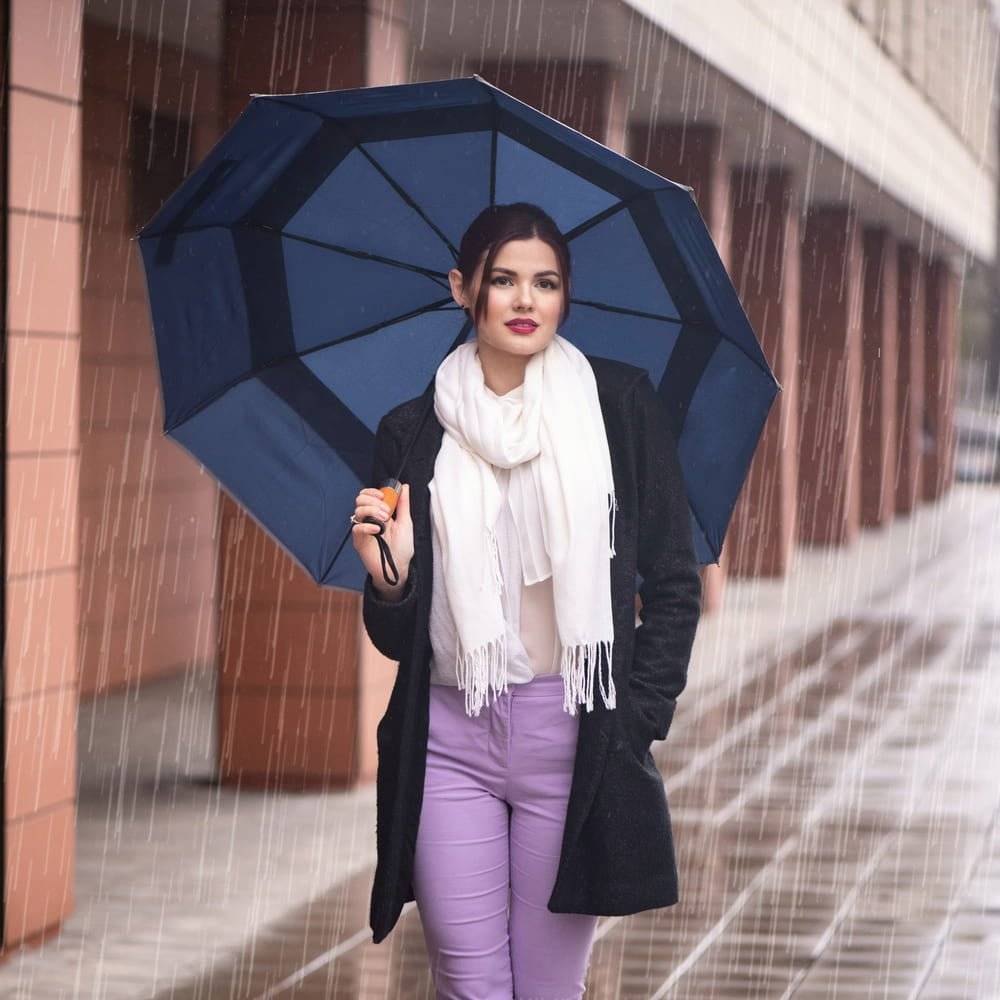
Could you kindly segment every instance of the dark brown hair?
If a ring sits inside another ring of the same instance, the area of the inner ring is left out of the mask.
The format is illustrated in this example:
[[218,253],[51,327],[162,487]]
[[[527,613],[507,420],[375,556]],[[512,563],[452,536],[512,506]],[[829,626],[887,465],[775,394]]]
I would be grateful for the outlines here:
[[483,210],[470,225],[462,237],[456,266],[462,275],[464,290],[470,291],[480,258],[486,253],[480,286],[472,314],[474,325],[478,326],[485,315],[490,285],[489,277],[496,257],[501,247],[510,240],[538,238],[550,245],[556,254],[562,279],[563,303],[560,326],[569,315],[570,299],[570,253],[565,239],[553,220],[541,207],[528,201],[501,205],[492,205]]

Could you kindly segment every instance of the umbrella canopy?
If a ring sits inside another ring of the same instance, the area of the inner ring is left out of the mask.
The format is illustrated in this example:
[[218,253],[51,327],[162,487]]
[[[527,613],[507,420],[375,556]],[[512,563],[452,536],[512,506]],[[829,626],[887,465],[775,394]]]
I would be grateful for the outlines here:
[[675,184],[474,76],[452,80],[301,94],[254,95],[235,123],[139,233],[164,404],[164,433],[186,448],[319,584],[361,590],[366,573],[350,542],[349,516],[359,489],[369,483],[378,421],[390,408],[425,391],[445,355],[473,334],[464,311],[453,302],[447,278],[466,227],[486,205],[530,200],[548,212],[568,239],[572,262],[573,310],[558,332],[584,352],[645,367],[670,412],[688,492],[694,550],[701,564],[717,561],[728,522],[778,386],[687,186]]

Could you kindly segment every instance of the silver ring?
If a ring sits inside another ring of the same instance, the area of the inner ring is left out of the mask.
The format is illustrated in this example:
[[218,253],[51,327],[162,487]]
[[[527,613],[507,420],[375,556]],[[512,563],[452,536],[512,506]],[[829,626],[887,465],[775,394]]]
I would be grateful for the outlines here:
[[356,517],[356,515],[352,513],[352,514],[349,519],[352,524],[356,524],[361,523]]

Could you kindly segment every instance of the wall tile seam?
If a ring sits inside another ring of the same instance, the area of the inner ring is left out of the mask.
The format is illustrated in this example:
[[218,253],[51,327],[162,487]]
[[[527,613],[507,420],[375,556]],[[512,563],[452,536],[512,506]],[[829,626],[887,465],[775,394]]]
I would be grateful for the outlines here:
[[8,90],[11,96],[22,94],[82,109],[83,101],[82,97],[75,99],[56,92],[50,92],[10,81]]
[[69,806],[75,808],[78,803],[77,795],[70,798],[61,799],[57,802],[49,804],[33,811],[6,817],[5,828],[25,825],[28,822],[45,816],[55,814]]
[[49,211],[43,209],[22,207],[8,202],[7,211],[8,216],[16,216],[20,218],[27,218],[40,219],[82,226],[84,219],[84,214],[71,214]]
[[[17,694],[6,693],[5,700],[8,707],[12,707],[32,700],[36,700],[63,692],[72,692],[74,696],[78,696],[80,688],[79,680],[71,680],[64,684],[50,685],[40,688],[21,691]],[[7,728],[8,734],[11,728],[8,720]]]
[[[27,450],[16,451],[7,449],[6,456],[8,460],[15,459],[20,461],[72,457],[80,458],[82,451],[80,447],[75,448]],[[76,426],[75,420],[72,426]]]
[[[129,609],[111,616],[101,612],[93,613],[83,610],[84,603],[81,599],[77,621],[81,631],[95,629],[99,632],[103,628],[111,632],[124,628],[135,628],[142,622],[147,622],[149,618],[138,619],[133,609]],[[194,598],[181,595],[174,601],[162,600],[156,614],[157,626],[174,623],[177,619],[185,619],[201,613],[201,594]],[[164,634],[160,628],[154,628],[151,623],[144,633],[146,640],[158,638]],[[189,667],[191,662],[187,659],[172,661],[180,669]],[[119,585],[123,589],[134,581],[134,577],[129,577]],[[172,554],[174,549],[167,547],[162,554]]]
[[82,331],[62,331],[39,328],[19,328],[8,327],[7,332],[8,339],[70,340],[80,340],[82,336]]
[[38,567],[21,572],[5,573],[3,578],[6,584],[30,583],[43,580],[49,577],[55,577],[60,575],[77,574],[80,567],[80,563],[69,563],[65,564],[51,565],[43,567]]

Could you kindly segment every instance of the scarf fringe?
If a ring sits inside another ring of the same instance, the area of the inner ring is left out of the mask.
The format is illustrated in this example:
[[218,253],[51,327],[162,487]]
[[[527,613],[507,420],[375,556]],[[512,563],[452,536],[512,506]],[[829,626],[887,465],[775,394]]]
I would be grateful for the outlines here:
[[577,703],[584,703],[588,711],[593,711],[594,703],[593,695],[595,667],[599,667],[598,659],[599,647],[604,653],[603,659],[608,686],[601,682],[602,700],[608,709],[616,708],[616,693],[611,668],[613,639],[596,641],[563,648],[560,669],[564,682],[564,711],[575,716]]
[[501,636],[486,643],[462,656],[457,656],[456,669],[458,688],[465,691],[465,711],[468,716],[478,716],[487,700],[489,690],[492,690],[494,701],[498,694],[508,692],[507,656],[505,637]]
[[[560,671],[564,684],[564,711],[575,716],[577,704],[584,704],[588,712],[594,709],[594,677],[601,662],[605,665],[604,676],[599,678],[602,700],[608,709],[616,708],[616,692],[611,671],[613,638],[574,645],[562,649]],[[493,698],[509,690],[506,638],[504,634],[462,655],[458,650],[460,643],[456,643],[456,672],[459,690],[465,690],[465,710],[467,715],[478,717],[492,690]],[[491,527],[487,530],[494,584],[499,592],[503,590],[504,584],[496,532]],[[615,513],[619,507],[613,491],[609,496],[609,512],[612,516],[610,554],[614,556]]]

